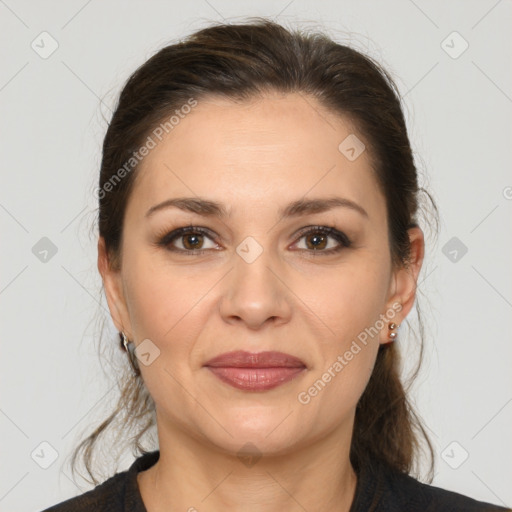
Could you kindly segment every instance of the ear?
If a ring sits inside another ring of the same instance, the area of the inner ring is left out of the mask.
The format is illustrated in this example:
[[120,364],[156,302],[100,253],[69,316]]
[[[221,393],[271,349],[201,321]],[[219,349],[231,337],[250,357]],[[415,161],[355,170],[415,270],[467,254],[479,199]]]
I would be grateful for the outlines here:
[[425,246],[424,241],[424,236],[422,231],[418,226],[408,229],[411,251],[410,256],[410,260],[407,266],[395,270],[391,279],[389,297],[387,304],[387,311],[396,311],[394,317],[385,322],[385,327],[381,330],[380,343],[383,344],[389,343],[392,341],[389,336],[388,323],[394,323],[400,325],[413,307],[416,295],[417,283],[418,277],[423,263]]
[[132,330],[125,298],[124,293],[120,269],[113,269],[106,248],[104,238],[100,236],[98,242],[98,258],[97,263],[98,269],[102,277],[106,297],[111,316],[116,328],[120,331],[124,331],[128,338],[132,340]]

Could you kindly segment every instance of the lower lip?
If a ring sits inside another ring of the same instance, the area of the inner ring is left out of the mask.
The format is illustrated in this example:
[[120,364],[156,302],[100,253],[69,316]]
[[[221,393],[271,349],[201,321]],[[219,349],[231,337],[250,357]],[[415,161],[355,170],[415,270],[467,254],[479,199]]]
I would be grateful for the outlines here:
[[293,379],[305,370],[305,367],[295,367],[251,368],[229,367],[207,367],[214,375],[224,382],[238,389],[250,391],[263,391],[275,388]]

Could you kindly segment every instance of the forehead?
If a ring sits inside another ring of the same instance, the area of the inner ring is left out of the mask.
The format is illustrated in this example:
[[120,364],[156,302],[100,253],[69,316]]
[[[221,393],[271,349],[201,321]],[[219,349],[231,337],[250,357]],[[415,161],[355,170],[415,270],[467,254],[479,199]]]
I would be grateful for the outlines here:
[[371,167],[368,151],[364,150],[355,160],[352,153],[345,151],[356,143],[355,151],[361,151],[364,139],[349,120],[330,112],[313,98],[297,93],[284,95],[275,93],[242,102],[235,102],[224,98],[210,97],[199,100],[196,106],[166,133],[140,164],[132,199],[136,206],[146,209],[173,196],[202,196],[226,204],[229,212],[245,210],[253,204],[278,210],[283,204],[297,199],[340,195],[361,205],[372,215],[382,215],[384,202]]

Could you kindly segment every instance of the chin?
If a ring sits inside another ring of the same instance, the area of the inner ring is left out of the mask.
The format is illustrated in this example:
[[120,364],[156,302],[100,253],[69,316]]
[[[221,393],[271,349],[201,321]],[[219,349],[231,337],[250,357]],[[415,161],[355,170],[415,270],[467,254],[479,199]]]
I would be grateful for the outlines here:
[[222,451],[232,456],[234,455],[242,460],[246,457],[251,457],[254,459],[263,457],[286,455],[292,451],[295,444],[289,435],[281,436],[276,436],[272,440],[273,434],[269,436],[263,433],[258,433],[254,435],[240,431],[233,433],[233,438],[218,440],[214,439],[210,440]]
[[[228,415],[216,416],[219,422],[224,425],[229,434],[222,429],[215,429],[215,435],[212,431],[210,440],[224,451],[238,455],[240,451],[245,452],[253,451],[257,454],[274,455],[285,454],[297,443],[301,430],[295,424],[297,418],[292,418],[294,414],[282,407],[274,407],[272,412],[266,407],[254,407],[249,410],[245,409],[235,412],[232,416]],[[296,428],[296,435],[293,433]]]

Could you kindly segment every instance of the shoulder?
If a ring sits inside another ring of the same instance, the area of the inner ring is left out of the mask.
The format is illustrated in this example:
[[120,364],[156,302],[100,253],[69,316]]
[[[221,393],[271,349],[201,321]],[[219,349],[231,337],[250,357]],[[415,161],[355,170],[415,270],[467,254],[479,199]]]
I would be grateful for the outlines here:
[[60,503],[41,512],[80,512],[90,510],[94,510],[98,512],[102,512],[122,510],[122,505],[126,476],[126,472],[118,473],[101,484],[79,496],[74,497]]
[[83,494],[69,499],[44,510],[41,512],[84,512],[92,510],[96,512],[121,512],[127,510],[135,512],[146,512],[140,493],[137,482],[137,473],[146,469],[155,464],[159,457],[159,451],[148,452],[143,454],[134,461],[128,470],[116,474],[101,484]]
[[381,465],[377,472],[378,487],[381,498],[382,508],[375,509],[389,512],[406,510],[410,512],[501,512],[511,511],[511,509],[474,499],[465,495],[421,482],[407,474],[399,472]]

